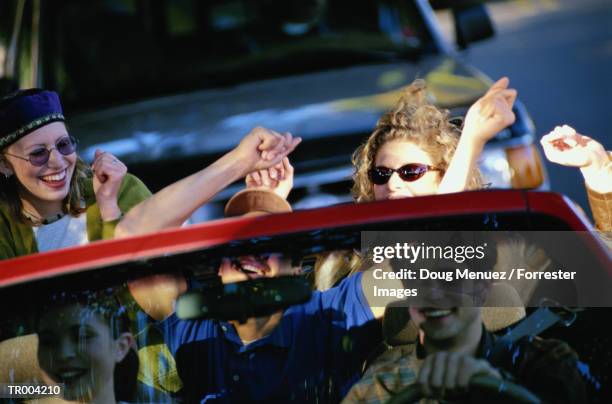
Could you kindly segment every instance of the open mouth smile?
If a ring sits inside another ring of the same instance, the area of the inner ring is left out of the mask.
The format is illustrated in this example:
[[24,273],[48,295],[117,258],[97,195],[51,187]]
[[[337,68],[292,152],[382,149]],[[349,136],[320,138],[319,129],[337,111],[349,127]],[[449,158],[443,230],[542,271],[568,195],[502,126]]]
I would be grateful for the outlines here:
[[419,310],[424,317],[428,320],[438,320],[446,318],[454,313],[457,309],[446,309],[428,308],[424,308]]
[[255,259],[240,259],[235,263],[239,270],[244,273],[249,277],[254,276],[265,276],[269,271],[270,273],[270,268],[265,264]]
[[79,368],[65,368],[60,370],[55,373],[55,378],[58,382],[65,383],[71,383],[85,375],[87,373],[87,369]]
[[67,168],[57,173],[52,174],[38,177],[39,179],[49,186],[54,187],[62,187],[65,185],[67,178]]

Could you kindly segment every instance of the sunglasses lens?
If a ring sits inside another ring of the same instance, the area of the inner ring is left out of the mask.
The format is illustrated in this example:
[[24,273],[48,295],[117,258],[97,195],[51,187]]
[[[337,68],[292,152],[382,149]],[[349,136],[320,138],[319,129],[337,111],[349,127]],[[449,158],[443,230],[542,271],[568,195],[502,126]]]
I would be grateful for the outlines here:
[[426,165],[418,164],[408,164],[401,167],[398,171],[400,177],[405,181],[410,182],[415,181],[422,177],[428,170],[428,168]]
[[416,163],[412,163],[403,166],[396,170],[385,167],[377,167],[371,170],[370,171],[370,177],[372,182],[377,185],[383,185],[387,183],[391,177],[394,171],[397,171],[402,180],[408,182],[412,182],[419,179],[430,169],[427,165]]
[[[61,154],[66,156],[71,154],[76,151],[76,139],[70,136],[62,138],[57,142],[55,148]],[[29,154],[29,160],[33,166],[42,166],[48,162],[50,156],[50,152],[47,148],[42,148],[34,151]]]
[[376,167],[370,171],[370,177],[372,182],[377,185],[382,185],[386,184],[389,180],[393,172],[392,170],[384,167]]
[[63,155],[69,155],[75,152],[76,148],[76,141],[74,138],[70,137],[64,137],[57,142],[56,147],[59,152]]
[[47,163],[47,162],[49,158],[49,151],[46,149],[41,149],[33,151],[29,155],[31,164],[35,166],[42,166]]

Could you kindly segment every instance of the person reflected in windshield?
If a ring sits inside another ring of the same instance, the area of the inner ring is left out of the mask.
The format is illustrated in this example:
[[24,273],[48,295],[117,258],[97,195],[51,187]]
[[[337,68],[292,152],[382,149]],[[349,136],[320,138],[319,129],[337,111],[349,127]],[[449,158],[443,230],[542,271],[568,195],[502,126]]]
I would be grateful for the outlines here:
[[116,403],[118,398],[131,399],[136,390],[138,365],[135,352],[132,350],[134,339],[128,328],[128,321],[124,312],[116,302],[111,303],[112,297],[101,296],[101,298],[91,299],[87,302],[77,297],[73,299],[59,294],[40,314],[37,322],[38,346],[38,359],[40,367],[53,382],[64,384],[63,399],[70,401],[101,403]]

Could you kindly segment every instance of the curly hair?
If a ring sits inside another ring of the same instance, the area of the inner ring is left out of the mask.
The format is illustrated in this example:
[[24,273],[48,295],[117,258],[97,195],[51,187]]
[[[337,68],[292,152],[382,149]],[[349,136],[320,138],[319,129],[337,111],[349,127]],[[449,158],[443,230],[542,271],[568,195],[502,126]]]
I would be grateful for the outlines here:
[[[374,200],[374,191],[368,172],[373,167],[377,153],[386,142],[399,139],[414,143],[430,155],[435,166],[440,168],[443,176],[457,148],[460,131],[457,126],[449,121],[450,111],[440,109],[433,105],[427,100],[425,80],[417,79],[406,87],[404,93],[393,110],[387,112],[379,119],[374,130],[365,143],[359,146],[353,154],[352,159],[355,170],[353,176],[354,183],[351,191],[356,202],[365,202]],[[477,167],[470,175],[467,189],[477,189],[482,187],[482,181],[480,172]]]

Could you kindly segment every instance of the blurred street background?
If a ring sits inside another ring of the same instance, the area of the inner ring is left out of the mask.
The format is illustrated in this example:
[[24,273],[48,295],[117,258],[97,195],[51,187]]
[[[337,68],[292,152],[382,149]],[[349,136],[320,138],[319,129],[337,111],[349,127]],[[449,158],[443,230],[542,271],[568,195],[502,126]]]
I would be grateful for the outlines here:
[[[556,125],[569,124],[582,133],[593,137],[603,143],[607,150],[612,149],[612,0],[517,0],[508,2],[488,3],[488,8],[497,30],[497,35],[489,40],[473,44],[466,50],[466,58],[494,79],[506,75],[517,90],[521,99],[528,107],[536,126],[538,138],[552,130]],[[581,175],[577,170],[547,163],[551,190],[565,194],[588,210],[588,205]],[[445,21],[446,13],[439,13],[440,20]]]

